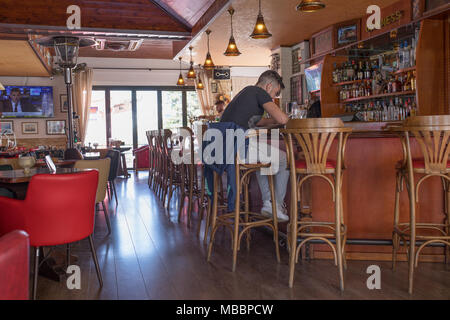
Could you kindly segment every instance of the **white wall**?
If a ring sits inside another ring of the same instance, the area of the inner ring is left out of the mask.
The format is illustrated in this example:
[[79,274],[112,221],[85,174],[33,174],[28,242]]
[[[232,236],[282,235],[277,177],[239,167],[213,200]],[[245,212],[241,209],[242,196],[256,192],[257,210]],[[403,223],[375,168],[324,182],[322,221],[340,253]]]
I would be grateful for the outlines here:
[[[49,86],[53,87],[54,118],[47,118],[43,119],[35,118],[2,119],[5,120],[11,120],[15,123],[13,128],[16,138],[60,138],[65,136],[63,135],[52,135],[50,136],[46,134],[46,120],[57,119],[62,119],[67,121],[67,113],[60,113],[60,94],[66,94],[66,89],[63,77],[61,76],[57,76],[52,80],[48,77],[6,77],[0,76],[0,81],[3,85],[28,86]],[[38,122],[38,134],[22,134],[22,122]]]

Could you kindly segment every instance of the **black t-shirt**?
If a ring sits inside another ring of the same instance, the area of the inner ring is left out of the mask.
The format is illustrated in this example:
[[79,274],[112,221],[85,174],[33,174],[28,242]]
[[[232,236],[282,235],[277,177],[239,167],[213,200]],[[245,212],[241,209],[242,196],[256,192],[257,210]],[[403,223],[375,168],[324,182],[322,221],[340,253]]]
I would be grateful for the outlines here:
[[264,112],[263,104],[264,104],[273,100],[268,93],[262,88],[255,86],[247,86],[239,92],[237,96],[231,101],[223,113],[220,122],[233,122],[245,129],[249,129],[249,127],[254,127],[248,122],[254,123],[258,122],[261,118]]

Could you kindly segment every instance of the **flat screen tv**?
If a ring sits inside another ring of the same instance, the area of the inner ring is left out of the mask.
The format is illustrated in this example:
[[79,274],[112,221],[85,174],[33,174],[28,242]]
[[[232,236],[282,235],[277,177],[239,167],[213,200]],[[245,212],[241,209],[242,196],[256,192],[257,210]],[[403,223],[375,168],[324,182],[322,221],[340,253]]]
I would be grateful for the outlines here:
[[53,88],[48,86],[5,86],[5,90],[0,91],[0,112],[4,118],[15,118],[19,117],[26,118],[45,118],[54,116],[53,95]]
[[307,88],[308,92],[320,90],[321,76],[323,63],[322,62],[315,65],[309,67],[305,69],[305,79],[306,77]]

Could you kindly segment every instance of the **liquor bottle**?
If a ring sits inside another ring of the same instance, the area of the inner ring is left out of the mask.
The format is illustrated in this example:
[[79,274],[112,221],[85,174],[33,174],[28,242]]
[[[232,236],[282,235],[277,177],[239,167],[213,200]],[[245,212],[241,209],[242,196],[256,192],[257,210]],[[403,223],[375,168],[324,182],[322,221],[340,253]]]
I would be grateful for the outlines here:
[[409,45],[407,40],[404,41],[403,58],[403,68],[407,68],[411,67],[410,60],[410,51],[411,49]]
[[355,69],[354,64],[355,66],[355,62],[353,59],[350,65],[349,63],[348,66],[347,73],[348,81],[352,81],[356,78],[354,78],[355,74]]
[[411,90],[416,90],[416,82],[415,71],[412,72],[411,81]]
[[363,63],[360,59],[359,64],[357,75],[357,78],[358,80],[362,80],[364,76],[363,71]]
[[403,45],[401,42],[400,45],[398,47],[396,55],[397,57],[397,69],[403,69]]
[[364,78],[366,79],[370,79],[372,75],[372,72],[371,67],[368,61],[366,61],[364,74]]
[[342,80],[344,82],[348,81],[347,72],[347,62],[343,63],[341,70]]

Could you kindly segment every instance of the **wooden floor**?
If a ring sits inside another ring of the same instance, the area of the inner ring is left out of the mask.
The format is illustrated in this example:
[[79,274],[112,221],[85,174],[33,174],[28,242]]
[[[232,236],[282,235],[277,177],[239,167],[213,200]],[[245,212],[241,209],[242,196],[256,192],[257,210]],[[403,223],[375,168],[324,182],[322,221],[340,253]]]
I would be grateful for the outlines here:
[[[285,248],[281,248],[281,264],[276,263],[274,247],[270,233],[255,231],[250,252],[243,245],[238,257],[236,273],[231,273],[231,249],[229,231],[218,232],[210,264],[206,260],[206,248],[197,236],[194,228],[188,229],[185,222],[177,223],[177,199],[173,200],[170,211],[164,208],[147,185],[147,173],[139,172],[138,176],[133,174],[129,179],[117,179],[117,188],[119,199],[118,207],[113,200],[108,204],[112,225],[112,235],[105,237],[107,230],[102,211],[97,215],[94,240],[104,281],[103,289],[99,289],[94,265],[90,254],[88,240],[84,240],[72,245],[72,253],[77,256],[81,272],[81,290],[68,290],[65,281],[55,282],[39,276],[38,299],[450,299],[450,263],[446,266],[439,263],[420,263],[416,270],[414,294],[410,296],[407,292],[407,264],[401,261],[395,273],[390,268],[390,262],[348,261],[348,268],[345,273],[346,289],[342,294],[339,290],[337,269],[330,260],[301,261],[296,267],[294,288],[288,288],[288,255]],[[369,275],[365,271],[372,263],[381,267],[381,290],[369,290],[365,284]]]

